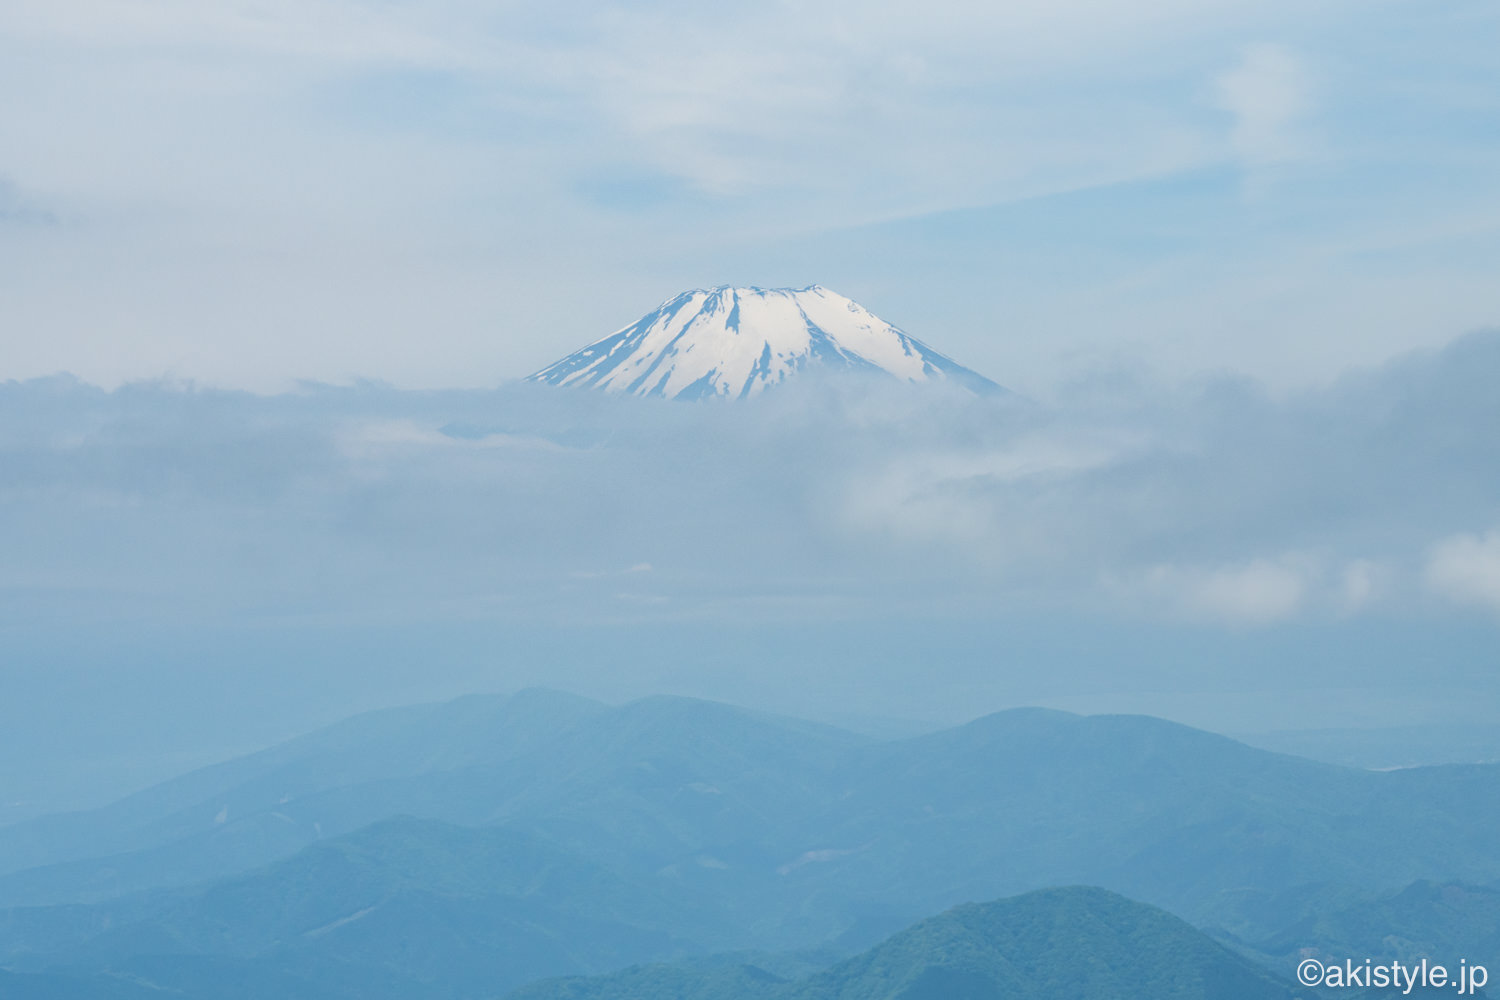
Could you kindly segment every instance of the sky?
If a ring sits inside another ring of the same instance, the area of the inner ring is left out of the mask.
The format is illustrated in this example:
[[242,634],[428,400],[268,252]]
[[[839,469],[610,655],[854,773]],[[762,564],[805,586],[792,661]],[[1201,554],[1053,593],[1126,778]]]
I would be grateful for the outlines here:
[[406,388],[486,387],[523,375],[628,323],[686,287],[828,285],[1004,384],[1042,395],[1085,367],[1129,360],[1178,377],[1226,370],[1289,386],[1309,384],[1492,324],[1500,312],[1500,174],[1495,137],[1500,111],[1500,13],[1492,2],[1293,2],[1056,0],[1012,3],[524,4],[446,0],[12,0],[0,14],[0,241],[0,377],[25,378],[67,371],[100,386],[165,375],[221,387],[279,391],[299,380],[381,379]]
[[[8,0],[0,15],[0,372],[0,821],[87,802],[374,707],[540,683],[614,700],[673,691],[897,732],[1023,704],[1156,714],[1223,731],[1492,722],[1500,702],[1500,393],[1500,7],[1491,2],[1118,2],[530,5],[462,0]],[[560,393],[517,380],[694,286],[828,286],[1013,391],[997,400],[835,381],[722,408]]]

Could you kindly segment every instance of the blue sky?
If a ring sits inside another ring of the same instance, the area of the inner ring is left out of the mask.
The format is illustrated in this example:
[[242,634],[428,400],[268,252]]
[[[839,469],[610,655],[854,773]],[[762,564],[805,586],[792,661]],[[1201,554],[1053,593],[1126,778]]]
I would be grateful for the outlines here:
[[1497,323],[1500,252],[1500,12],[1489,2],[1176,3],[850,4],[502,4],[447,0],[189,3],[185,0],[16,0],[0,17],[0,205],[0,375],[23,378],[65,370],[104,385],[165,374],[223,386],[278,390],[299,379],[379,378],[410,387],[483,386],[523,374],[632,320],[685,286],[825,283],[1002,382],[1042,394],[1091,366],[1129,361],[1176,377],[1226,369],[1296,386]]

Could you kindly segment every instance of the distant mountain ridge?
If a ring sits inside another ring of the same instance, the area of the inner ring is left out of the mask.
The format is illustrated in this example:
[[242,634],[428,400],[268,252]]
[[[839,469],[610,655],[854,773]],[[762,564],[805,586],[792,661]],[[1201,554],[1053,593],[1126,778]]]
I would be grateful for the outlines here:
[[[1418,879],[1483,886],[1500,879],[1500,766],[1475,764],[1372,773],[1275,754],[1160,719],[1016,708],[929,735],[885,741],[725,704],[659,696],[613,707],[540,690],[374,713],[149,791],[108,809],[0,829],[0,958],[0,969],[49,977],[121,973],[226,1000],[407,1000],[413,989],[434,1000],[487,997],[532,979],[727,952],[828,948],[847,956],[955,903],[1059,885],[1094,884],[1173,912],[1279,965],[1287,949],[1365,939],[1366,930],[1339,914]],[[1439,942],[1447,891],[1433,902],[1416,893],[1391,904],[1412,938]],[[1463,925],[1489,920],[1490,896],[1465,891]],[[1333,920],[1275,939],[1292,912]],[[495,973],[492,956],[504,954],[511,971]],[[230,981],[244,985],[232,994],[207,988]]]
[[810,369],[883,374],[910,383],[952,383],[981,394],[1001,391],[996,384],[924,344],[845,297],[814,284],[800,290],[724,287],[683,292],[631,325],[568,356],[530,376],[530,381],[645,396],[682,399],[750,397]]
[[[355,828],[287,821],[285,805],[341,788],[475,766],[500,763],[609,708],[601,703],[562,692],[533,688],[510,695],[471,695],[448,701],[367,712],[266,749],[184,774],[102,807],[82,812],[55,814],[0,829],[0,881],[16,870],[39,869],[55,876],[66,874],[68,863],[96,857],[112,858],[106,865],[125,892],[142,887],[130,882],[131,865],[119,859],[167,847],[166,859],[191,882],[250,867],[288,855],[324,836]],[[217,863],[201,872],[195,868],[196,850],[184,842],[207,833],[215,834]],[[244,861],[227,869],[222,866],[237,837],[245,843]],[[113,893],[107,883],[81,893],[81,898],[102,898]],[[78,885],[87,885],[90,877],[81,865]],[[389,815],[383,811],[364,820],[370,823]]]
[[[1500,878],[1500,853],[1486,832],[1500,817],[1500,765],[1474,765],[1370,773],[1256,750],[1232,740],[1150,717],[1076,715],[1040,709],[1007,710],[937,734],[890,741],[712,702],[657,696],[614,708],[540,690],[367,715],[265,752],[189,775],[104,809],[0,828],[0,907],[103,901],[127,892],[184,886],[253,870],[320,841],[402,814],[461,825],[511,825],[545,835],[603,863],[670,872],[707,892],[731,883],[766,907],[797,886],[822,886],[828,908],[800,914],[814,937],[860,916],[840,901],[858,885],[882,886],[866,903],[898,904],[893,921],[936,910],[974,893],[992,897],[1061,882],[1100,884],[1197,919],[1215,912],[1229,886],[1258,886],[1269,894],[1316,880],[1391,889],[1420,878],[1488,883]],[[870,936],[896,926],[876,920]]]

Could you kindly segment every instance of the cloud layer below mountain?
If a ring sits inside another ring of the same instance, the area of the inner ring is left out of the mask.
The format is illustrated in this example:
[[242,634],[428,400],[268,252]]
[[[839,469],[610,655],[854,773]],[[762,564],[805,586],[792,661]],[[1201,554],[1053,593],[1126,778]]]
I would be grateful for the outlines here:
[[[136,733],[142,702],[175,715],[161,752],[191,726],[218,733],[231,701],[260,721],[237,736],[248,744],[367,706],[526,683],[553,683],[608,697],[670,689],[813,713],[942,718],[1018,703],[1150,711],[1215,726],[1329,725],[1331,720],[1428,721],[1474,711],[1495,693],[1500,443],[1483,429],[1500,425],[1489,374],[1500,369],[1500,336],[1476,335],[1306,393],[1273,395],[1243,380],[1167,385],[1101,373],[1046,404],[851,382],[805,383],[740,404],[677,404],[514,384],[489,392],[405,392],[371,384],[261,396],[144,382],[109,392],[64,378],[5,384],[0,449],[5,636],[15,739],[74,738],[77,705],[110,701],[119,734]],[[173,705],[190,690],[207,699],[198,723]],[[1312,702],[1286,698],[1290,689],[1321,692]]]

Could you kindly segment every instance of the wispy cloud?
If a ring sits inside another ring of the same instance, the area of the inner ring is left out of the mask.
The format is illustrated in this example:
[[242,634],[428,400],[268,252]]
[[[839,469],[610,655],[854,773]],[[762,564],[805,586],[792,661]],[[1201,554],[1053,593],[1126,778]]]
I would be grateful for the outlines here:
[[1301,131],[1313,105],[1310,74],[1299,56],[1284,46],[1262,43],[1246,47],[1238,64],[1216,81],[1221,104],[1234,116],[1233,143],[1238,154],[1252,167],[1271,165],[1295,159],[1306,152],[1306,138]]
[[1188,618],[1237,625],[1265,625],[1287,620],[1304,611],[1317,568],[1302,557],[1287,556],[1273,559],[1259,558],[1244,563],[1208,568],[1173,566],[1157,566],[1144,575],[1140,583],[1153,598],[1164,602],[1169,611]]
[[1392,573],[1390,569],[1370,559],[1355,559],[1346,565],[1341,574],[1339,599],[1345,612],[1351,614],[1364,610],[1380,600],[1390,590]]
[[1433,547],[1426,562],[1425,577],[1428,585],[1437,593],[1451,600],[1500,612],[1500,530],[1492,530],[1481,534],[1461,534],[1444,539]]

